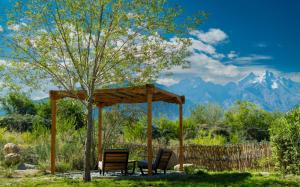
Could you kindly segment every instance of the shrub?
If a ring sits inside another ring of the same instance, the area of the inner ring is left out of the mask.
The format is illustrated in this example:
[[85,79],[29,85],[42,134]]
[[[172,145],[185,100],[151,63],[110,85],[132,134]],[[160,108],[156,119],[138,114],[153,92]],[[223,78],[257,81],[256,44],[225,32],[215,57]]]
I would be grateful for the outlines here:
[[25,94],[12,92],[13,93],[9,93],[6,97],[0,99],[1,105],[2,103],[2,108],[4,109],[6,113],[11,114],[15,113],[17,114],[21,114],[26,115],[24,114],[35,115],[36,113],[36,109],[34,104],[32,100]]
[[36,117],[31,115],[25,114],[27,115],[15,114],[10,114],[0,119],[0,127],[3,128],[7,128],[7,130],[11,131],[22,132],[27,131],[31,131],[33,126],[33,122],[35,118]]
[[271,141],[273,150],[273,154],[275,158],[277,167],[284,173],[300,174],[300,106],[291,111],[286,114],[285,116],[278,119],[273,123],[270,131],[271,133]]
[[[75,129],[77,129],[81,128],[85,126],[85,116],[83,104],[80,101],[72,99],[67,99],[63,100],[60,100],[58,103],[58,109],[57,113],[59,118],[64,119],[70,120],[74,120],[76,122],[72,125],[75,125]],[[50,109],[45,108],[44,110],[48,111]],[[49,116],[48,116],[49,118],[51,117]]]
[[71,167],[70,163],[63,162],[59,162],[57,163],[56,164],[56,171],[58,172],[62,172],[63,173],[71,170],[72,167]]
[[256,141],[260,142],[265,140],[269,141],[269,132],[268,130],[273,120],[277,118],[277,115],[269,113],[270,112],[265,111],[253,103],[249,102],[241,101],[237,101],[225,114],[225,124],[232,129],[232,133],[239,136],[237,137],[239,142],[244,141]]
[[197,138],[193,139],[191,142],[195,144],[204,145],[223,145],[227,143],[227,142],[226,138],[221,135],[215,135],[213,136],[211,132],[208,132],[204,130],[200,130]]

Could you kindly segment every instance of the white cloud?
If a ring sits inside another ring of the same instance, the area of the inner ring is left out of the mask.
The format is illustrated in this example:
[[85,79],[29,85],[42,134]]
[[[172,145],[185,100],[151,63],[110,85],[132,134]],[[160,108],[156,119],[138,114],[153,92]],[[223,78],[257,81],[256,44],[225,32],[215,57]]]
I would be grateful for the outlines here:
[[0,24],[0,32],[3,32],[4,31],[2,26]]
[[174,84],[183,79],[194,77],[201,77],[204,81],[208,81],[220,84],[225,84],[229,82],[235,82],[240,80],[251,72],[252,72],[258,75],[263,74],[267,69],[273,72],[278,72],[277,70],[268,68],[268,67],[261,65],[256,65],[254,62],[262,60],[271,60],[272,56],[253,54],[245,56],[239,56],[238,52],[232,50],[228,54],[218,53],[216,48],[218,43],[219,44],[228,38],[226,33],[219,29],[209,29],[208,32],[199,31],[195,30],[190,32],[190,35],[194,36],[194,38],[190,38],[192,43],[189,49],[193,54],[185,60],[190,62],[190,68],[183,68],[178,66],[171,69],[164,73],[173,73],[173,78],[162,78],[158,80],[160,84],[169,85]]
[[190,46],[190,50],[193,50],[195,52],[199,51],[200,52],[204,52],[208,54],[214,54],[216,53],[216,49],[213,46],[209,45],[203,43],[202,41],[191,38],[192,45]]
[[225,63],[230,64],[234,64],[245,65],[245,64],[247,65],[257,61],[266,60],[271,60],[272,58],[271,56],[263,55],[252,54],[248,56],[243,56],[239,57],[239,56],[235,54],[229,53],[228,56],[229,60],[230,58],[231,60]]
[[168,86],[175,84],[179,82],[179,80],[176,80],[172,78],[160,78],[156,81],[159,85],[160,84]]
[[214,45],[215,44],[217,44],[227,39],[228,38],[227,34],[223,31],[219,29],[214,28],[210,28],[208,32],[198,31],[200,30],[194,30],[190,32],[191,35],[196,37],[200,40],[206,43]]
[[230,60],[231,59],[238,57],[238,54],[234,51],[230,51],[229,55],[228,53],[227,56]]

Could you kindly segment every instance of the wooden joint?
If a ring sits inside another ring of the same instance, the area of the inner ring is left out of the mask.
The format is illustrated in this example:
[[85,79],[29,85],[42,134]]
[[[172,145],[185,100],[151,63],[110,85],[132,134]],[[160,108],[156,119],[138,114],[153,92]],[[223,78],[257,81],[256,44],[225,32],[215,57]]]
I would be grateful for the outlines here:
[[146,84],[146,90],[147,94],[153,94],[155,90],[155,86],[152,84]]
[[185,96],[180,96],[181,104],[185,104]]
[[58,98],[58,93],[56,91],[52,90],[50,90],[49,93],[50,99],[53,100],[57,100]]

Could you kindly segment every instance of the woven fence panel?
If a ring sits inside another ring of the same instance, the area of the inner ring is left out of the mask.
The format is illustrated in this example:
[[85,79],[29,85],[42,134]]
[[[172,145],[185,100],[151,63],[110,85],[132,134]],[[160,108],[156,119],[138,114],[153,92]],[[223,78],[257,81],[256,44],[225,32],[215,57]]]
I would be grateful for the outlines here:
[[[184,163],[189,163],[202,168],[213,171],[236,170],[243,171],[251,169],[256,170],[270,171],[273,167],[273,162],[265,162],[264,164],[260,164],[262,160],[267,160],[271,158],[271,147],[268,143],[253,144],[241,144],[231,145],[217,146],[195,145],[186,145],[184,148]],[[129,148],[130,152],[134,152],[138,151],[142,158],[145,159],[147,158],[147,149],[146,145],[130,144],[124,144],[123,147]],[[168,147],[168,149],[172,149],[175,154],[172,159],[172,166],[176,162],[179,155],[179,147]],[[159,147],[154,146],[153,149],[154,157],[158,150]]]

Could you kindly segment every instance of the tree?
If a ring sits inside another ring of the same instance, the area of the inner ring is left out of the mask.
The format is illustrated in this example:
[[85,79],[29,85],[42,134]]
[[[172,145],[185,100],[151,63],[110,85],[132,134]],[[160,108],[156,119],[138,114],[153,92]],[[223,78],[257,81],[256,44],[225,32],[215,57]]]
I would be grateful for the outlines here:
[[218,125],[221,123],[222,123],[224,115],[224,111],[219,105],[211,103],[203,105],[203,104],[197,106],[191,110],[191,117],[195,122],[199,124]]
[[237,101],[225,114],[225,124],[231,127],[232,132],[239,136],[240,140],[257,140],[255,141],[269,140],[269,127],[272,122],[276,117],[275,113],[274,115],[268,112],[263,110],[253,103],[244,101]]
[[[105,87],[113,83],[121,83],[125,80],[131,84],[142,84],[154,80],[162,70],[185,63],[184,59],[188,54],[187,49],[190,44],[190,40],[184,37],[190,29],[194,28],[201,23],[200,16],[189,18],[183,23],[179,17],[182,12],[181,8],[173,5],[164,0],[58,0],[30,0],[25,3],[21,0],[17,0],[16,6],[11,15],[7,24],[15,27],[17,32],[7,38],[9,45],[14,53],[12,65],[15,69],[23,69],[17,74],[20,79],[28,80],[33,86],[42,80],[47,80],[66,90],[76,98],[75,90],[80,89],[86,91],[86,98],[83,102],[86,108],[87,122],[84,167],[84,181],[91,181],[90,169],[92,133],[93,127],[92,122],[93,97],[95,89]],[[171,35],[176,36],[171,39],[166,38]]]
[[271,137],[272,152],[276,161],[276,164],[283,173],[286,174],[292,173],[293,174],[300,174],[300,107],[295,107],[294,109],[287,113],[283,116],[277,119],[272,123],[270,131]]
[[0,100],[2,107],[7,114],[19,114],[24,115],[28,114],[31,115],[35,115],[36,113],[36,109],[35,105],[31,99],[27,96],[24,94],[13,92],[12,92],[5,96],[5,97],[0,99]]

